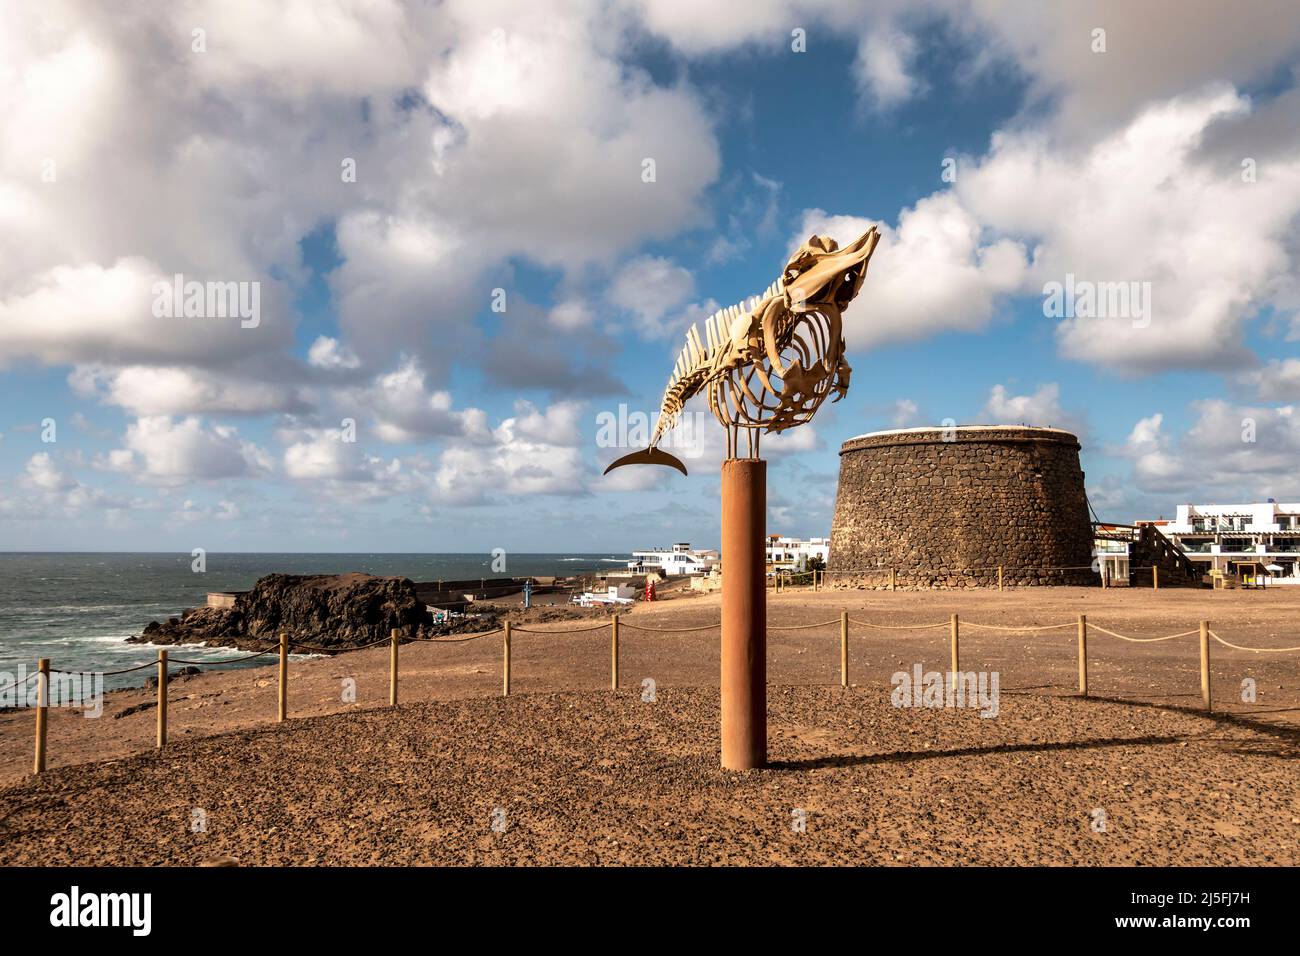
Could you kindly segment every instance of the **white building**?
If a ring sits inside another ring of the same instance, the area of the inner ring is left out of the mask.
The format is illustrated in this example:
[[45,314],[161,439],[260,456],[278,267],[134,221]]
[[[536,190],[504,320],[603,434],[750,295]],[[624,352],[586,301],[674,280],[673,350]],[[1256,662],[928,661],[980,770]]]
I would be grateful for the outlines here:
[[655,571],[667,576],[708,574],[721,561],[718,550],[701,550],[691,549],[689,543],[678,543],[673,545],[671,549],[656,549],[636,551],[632,552],[632,559],[628,564],[628,570],[637,574]]
[[585,607],[590,607],[608,605],[629,605],[634,603],[637,595],[637,589],[629,585],[608,586],[604,591],[586,591],[573,596],[570,603]]
[[1174,541],[1191,560],[1205,566],[1206,570],[1216,569],[1228,573],[1256,574],[1266,569],[1273,582],[1300,584],[1300,503],[1279,503],[1271,499],[1262,503],[1217,505],[1179,504],[1176,519],[1144,522],[1153,525]]
[[[628,572],[638,574],[654,571],[671,576],[708,574],[721,564],[718,550],[693,550],[688,543],[678,543],[667,549],[635,550],[627,566]],[[769,569],[798,570],[806,569],[810,559],[816,557],[825,564],[829,558],[830,542],[828,538],[800,539],[777,535],[768,535],[765,545],[765,559]]]
[[1128,582],[1130,573],[1130,550],[1132,546],[1136,529],[1125,526],[1109,524],[1099,524],[1094,527],[1094,554],[1097,570],[1105,575],[1108,582]]
[[777,535],[768,535],[766,547],[766,563],[771,566],[783,569],[798,570],[806,569],[810,558],[819,558],[824,565],[829,559],[830,542],[828,538],[799,539]]

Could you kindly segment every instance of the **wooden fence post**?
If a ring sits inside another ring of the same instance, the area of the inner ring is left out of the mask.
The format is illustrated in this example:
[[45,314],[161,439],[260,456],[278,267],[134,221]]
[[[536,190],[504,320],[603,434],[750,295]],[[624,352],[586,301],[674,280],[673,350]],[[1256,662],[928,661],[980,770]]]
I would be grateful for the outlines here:
[[511,621],[506,621],[504,627],[503,652],[503,696],[509,696],[510,692],[511,664]]
[[896,590],[897,578],[897,574],[896,569],[892,568],[890,570],[890,590],[892,591]]
[[46,760],[46,748],[49,690],[49,679],[50,667],[48,658],[39,658],[38,663],[35,754],[34,761],[34,773],[39,774],[45,770]]
[[1085,614],[1079,614],[1078,619],[1078,631],[1077,635],[1078,655],[1078,688],[1081,695],[1086,697],[1088,693],[1087,652],[1087,620]]
[[998,568],[998,590],[1001,591],[1003,590],[1003,566],[1000,565]]
[[841,612],[840,623],[841,665],[841,687],[848,687],[848,612],[845,610]]
[[390,634],[391,643],[390,650],[390,706],[397,706],[398,700],[399,658],[399,648],[400,632],[399,628],[392,628]]
[[959,623],[958,615],[955,613],[951,615],[951,673],[955,675],[959,673]]
[[620,614],[614,613],[612,623],[611,648],[611,689],[617,690],[619,673],[619,634]]
[[278,722],[285,722],[287,718],[287,677],[289,642],[287,630],[281,630],[280,635],[278,691]]
[[168,677],[168,651],[161,648],[158,652],[157,670],[158,674],[157,705],[157,748],[163,748],[167,740]]
[[1153,578],[1153,590],[1159,590],[1158,573],[1158,566],[1152,566]]
[[1212,711],[1209,646],[1209,621],[1201,620],[1199,629],[1200,657],[1201,689],[1203,704],[1207,711]]

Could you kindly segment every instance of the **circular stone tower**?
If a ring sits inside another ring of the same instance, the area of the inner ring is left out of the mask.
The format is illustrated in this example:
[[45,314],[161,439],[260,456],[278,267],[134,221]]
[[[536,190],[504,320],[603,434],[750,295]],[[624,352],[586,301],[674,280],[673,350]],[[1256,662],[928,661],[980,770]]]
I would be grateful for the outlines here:
[[896,570],[899,587],[996,586],[1001,565],[1005,584],[1030,585],[1095,584],[1092,532],[1076,435],[1059,429],[1018,426],[958,426],[888,430],[859,436],[843,443],[828,568],[835,583],[888,586],[890,569]]

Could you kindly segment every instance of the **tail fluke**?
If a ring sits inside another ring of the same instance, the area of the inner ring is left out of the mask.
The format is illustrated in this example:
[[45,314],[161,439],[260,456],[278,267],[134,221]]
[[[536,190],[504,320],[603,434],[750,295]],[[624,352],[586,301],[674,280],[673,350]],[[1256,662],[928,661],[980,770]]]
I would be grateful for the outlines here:
[[626,455],[612,462],[604,471],[605,475],[616,468],[631,464],[644,464],[661,465],[674,468],[684,475],[689,474],[683,462],[675,456],[661,449],[652,446]]

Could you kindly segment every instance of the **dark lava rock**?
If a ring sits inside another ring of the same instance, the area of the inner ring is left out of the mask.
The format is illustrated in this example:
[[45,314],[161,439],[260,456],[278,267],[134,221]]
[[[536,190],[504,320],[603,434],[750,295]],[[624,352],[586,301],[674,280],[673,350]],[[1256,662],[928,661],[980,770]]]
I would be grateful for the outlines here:
[[387,638],[393,628],[416,634],[430,627],[431,619],[411,579],[351,573],[340,575],[298,575],[274,574],[262,577],[250,591],[237,594],[233,608],[190,607],[178,618],[150,622],[140,635],[128,640],[158,644],[205,643],[212,646],[261,647],[277,640],[280,632],[286,630],[292,642],[339,652]]
[[139,713],[157,706],[157,701],[147,701],[139,704],[127,707],[113,714],[113,719],[121,719]]
[[[169,685],[178,681],[183,681],[200,675],[202,672],[199,667],[190,665],[182,667],[169,673],[168,678]],[[157,677],[153,676],[146,679],[144,687],[148,688],[156,688],[158,681]]]

